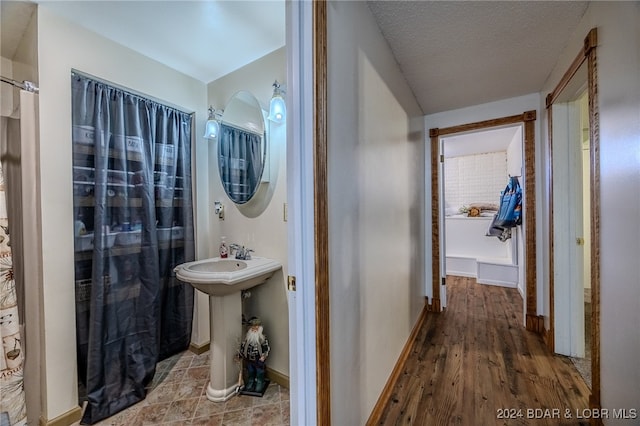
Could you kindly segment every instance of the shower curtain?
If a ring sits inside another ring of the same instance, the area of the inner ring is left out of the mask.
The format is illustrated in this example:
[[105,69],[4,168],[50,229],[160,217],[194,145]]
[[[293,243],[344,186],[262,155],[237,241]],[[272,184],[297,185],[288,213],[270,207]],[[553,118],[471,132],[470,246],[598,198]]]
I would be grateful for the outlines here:
[[235,203],[245,203],[250,199],[257,188],[261,176],[264,159],[264,154],[261,148],[262,144],[262,136],[224,123],[221,126],[221,136],[219,142],[219,167],[222,184]]
[[194,259],[193,212],[191,194],[191,115],[74,72],[72,76],[73,171],[75,227],[76,311],[79,379],[87,404],[81,423],[93,424],[143,399],[154,375],[156,362],[188,348],[190,341],[193,301],[193,289],[177,280],[173,272],[175,265]]
[[0,165],[0,337],[1,341],[0,358],[0,425],[26,425],[26,408],[24,386],[23,366],[24,362],[23,339],[21,333],[21,328],[18,296],[14,276],[14,267],[12,259],[12,245],[10,239],[10,228],[6,194],[8,181],[5,177],[4,165],[10,162],[15,170],[16,166],[8,154],[7,132],[8,128],[17,123],[8,123],[9,119],[2,117],[2,161]]

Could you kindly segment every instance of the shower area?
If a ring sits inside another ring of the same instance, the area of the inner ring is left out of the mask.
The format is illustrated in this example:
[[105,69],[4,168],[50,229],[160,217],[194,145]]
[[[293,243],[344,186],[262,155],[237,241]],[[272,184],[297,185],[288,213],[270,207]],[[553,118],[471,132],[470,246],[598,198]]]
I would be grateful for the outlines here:
[[154,376],[157,363],[189,347],[193,312],[193,288],[177,280],[173,268],[177,265],[194,259],[193,201],[191,195],[191,161],[192,115],[111,83],[75,71],[71,74],[74,225],[76,324],[77,358],[80,402],[85,405],[82,422],[93,424],[143,399]]
[[[193,289],[174,278],[173,266],[194,259],[193,202],[191,196],[191,161],[192,115],[123,89],[74,72],[71,77],[72,115],[73,200],[75,287],[75,305],[79,404],[84,408],[82,423],[93,424],[143,399],[154,376],[157,362],[189,348],[193,310]],[[39,126],[37,85],[28,81],[18,81],[3,75],[0,139],[0,425],[25,425],[37,420],[43,409],[40,402],[42,350],[41,308],[39,298],[24,296],[41,294],[40,282],[42,246],[39,211]],[[3,58],[3,74],[10,69],[11,63]]]

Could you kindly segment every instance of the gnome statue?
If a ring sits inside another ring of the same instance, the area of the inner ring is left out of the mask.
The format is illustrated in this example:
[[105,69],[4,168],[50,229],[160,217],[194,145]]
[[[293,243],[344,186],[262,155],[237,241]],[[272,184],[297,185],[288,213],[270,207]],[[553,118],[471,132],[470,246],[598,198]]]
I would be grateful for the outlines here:
[[262,323],[260,319],[256,317],[252,317],[249,321],[249,328],[243,341],[240,346],[239,354],[241,358],[245,360],[245,364],[247,368],[248,376],[243,391],[262,395],[268,383],[265,379],[266,361],[270,351],[270,347],[267,338],[264,336]]

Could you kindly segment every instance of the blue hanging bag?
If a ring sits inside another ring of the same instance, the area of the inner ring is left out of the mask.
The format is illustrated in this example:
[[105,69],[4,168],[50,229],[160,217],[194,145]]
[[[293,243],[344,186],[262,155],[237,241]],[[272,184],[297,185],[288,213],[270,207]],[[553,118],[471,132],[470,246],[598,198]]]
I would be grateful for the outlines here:
[[501,192],[499,210],[495,219],[495,225],[505,228],[513,227],[521,223],[522,194],[522,190],[519,184],[517,177],[510,177],[510,180],[504,191]]

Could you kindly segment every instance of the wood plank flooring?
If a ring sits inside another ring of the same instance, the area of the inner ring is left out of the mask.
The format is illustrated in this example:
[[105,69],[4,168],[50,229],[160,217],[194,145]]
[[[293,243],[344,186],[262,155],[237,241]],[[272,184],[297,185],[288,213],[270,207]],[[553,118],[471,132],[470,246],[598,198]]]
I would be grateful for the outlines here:
[[516,289],[477,284],[475,279],[449,276],[447,280],[448,305],[446,312],[429,315],[423,325],[402,374],[395,387],[379,424],[384,425],[554,425],[589,425],[583,411],[589,408],[588,401],[590,391],[569,358],[550,354],[539,335],[524,330],[522,314],[522,299]]

